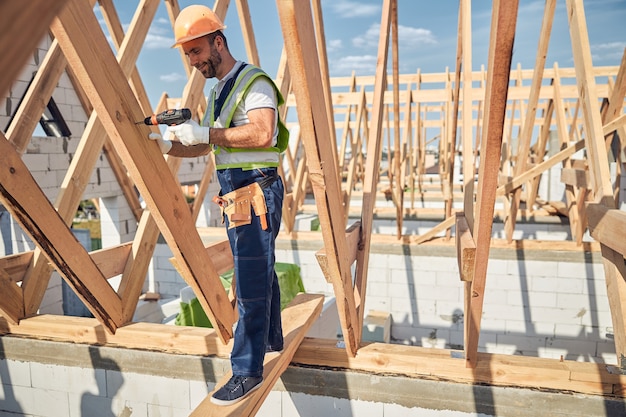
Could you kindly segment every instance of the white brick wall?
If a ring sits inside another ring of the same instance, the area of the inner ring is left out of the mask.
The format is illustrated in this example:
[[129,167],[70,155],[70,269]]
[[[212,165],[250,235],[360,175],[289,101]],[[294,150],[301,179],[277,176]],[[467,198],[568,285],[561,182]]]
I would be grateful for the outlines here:
[[[3,359],[0,363],[0,375],[2,382],[0,393],[0,414],[30,415],[41,417],[108,417],[112,416],[186,417],[198,406],[215,387],[215,383],[202,381],[118,371],[9,360]],[[461,417],[473,415],[462,411],[440,410],[404,406],[399,404],[368,401],[357,399],[336,398],[281,390],[272,390],[257,413],[258,417],[300,417],[330,415],[337,417],[373,417],[396,416],[419,417]],[[372,388],[376,387],[376,376],[372,376]]]
[[[489,263],[479,345],[481,351],[557,358],[561,355],[578,360],[617,362],[610,336],[612,325],[604,281],[603,264],[578,261],[565,262],[562,256],[555,256],[555,261],[535,260],[527,256],[521,262],[514,259],[490,259]],[[457,261],[454,257],[413,256],[409,258],[399,255],[371,252],[368,276],[366,310],[379,310],[391,312],[392,319],[391,335],[395,342],[436,347],[460,347],[463,343],[464,286],[459,279]],[[276,253],[277,261],[295,263],[300,266],[305,288],[308,292],[333,294],[332,285],[326,282],[312,250],[293,251],[279,248]],[[155,253],[158,258],[153,264],[151,279],[161,292],[175,297],[185,284],[167,261],[171,254],[167,245],[161,244]]]

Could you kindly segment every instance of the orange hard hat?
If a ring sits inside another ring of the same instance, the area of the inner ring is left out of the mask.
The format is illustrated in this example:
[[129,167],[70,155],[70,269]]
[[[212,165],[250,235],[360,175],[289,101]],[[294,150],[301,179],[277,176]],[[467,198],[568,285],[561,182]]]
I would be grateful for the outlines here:
[[181,10],[174,24],[174,31],[176,43],[172,47],[179,46],[186,42],[226,28],[221,20],[209,7],[202,5],[192,5]]

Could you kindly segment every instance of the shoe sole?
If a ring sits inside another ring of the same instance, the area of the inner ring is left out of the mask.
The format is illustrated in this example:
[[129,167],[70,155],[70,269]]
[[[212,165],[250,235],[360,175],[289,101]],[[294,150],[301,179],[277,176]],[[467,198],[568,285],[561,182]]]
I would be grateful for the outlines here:
[[260,383],[255,386],[249,391],[242,396],[238,398],[231,400],[222,400],[215,398],[211,395],[210,401],[214,404],[222,406],[225,406],[235,404],[241,401],[247,397],[247,396],[255,391],[262,385],[263,381],[260,382]]

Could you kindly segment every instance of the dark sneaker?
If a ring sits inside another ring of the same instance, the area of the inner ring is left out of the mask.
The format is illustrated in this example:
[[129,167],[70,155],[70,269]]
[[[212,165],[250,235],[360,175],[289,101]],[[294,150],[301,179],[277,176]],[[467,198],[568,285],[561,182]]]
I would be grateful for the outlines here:
[[211,402],[218,405],[230,405],[238,402],[245,398],[250,393],[259,388],[263,380],[263,377],[254,377],[232,376],[229,381],[212,395]]
[[269,346],[266,346],[266,353],[281,353],[283,350],[283,346],[275,347],[271,346],[267,345]]

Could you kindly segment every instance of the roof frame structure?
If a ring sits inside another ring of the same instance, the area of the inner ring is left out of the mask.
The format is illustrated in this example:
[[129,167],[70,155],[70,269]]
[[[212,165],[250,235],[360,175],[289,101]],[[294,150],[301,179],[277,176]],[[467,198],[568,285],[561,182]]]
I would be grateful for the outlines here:
[[[626,245],[623,239],[626,218],[617,207],[618,191],[609,171],[608,150],[618,139],[616,161],[624,162],[626,71],[626,50],[619,68],[593,68],[582,0],[566,1],[575,68],[545,68],[545,58],[556,2],[547,0],[534,71],[510,68],[517,17],[518,0],[494,1],[488,71],[471,71],[471,0],[460,0],[457,63],[453,74],[398,74],[397,0],[383,0],[376,75],[342,80],[329,78],[320,1],[276,0],[284,41],[284,51],[276,81],[287,102],[280,116],[296,106],[299,127],[281,169],[287,188],[283,215],[287,232],[292,233],[307,190],[313,190],[325,248],[317,254],[320,266],[336,295],[347,358],[332,359],[347,362],[363,349],[362,337],[370,247],[378,196],[388,190],[400,240],[406,204],[428,191],[423,179],[428,131],[436,128],[442,159],[436,188],[446,202],[442,222],[426,233],[406,240],[413,244],[429,240],[456,225],[459,274],[465,288],[465,364],[481,382],[484,365],[478,344],[496,199],[507,198],[507,237],[511,240],[523,199],[530,211],[537,205],[569,216],[572,234],[579,246],[587,227],[601,246],[620,369],[626,369]],[[46,321],[37,315],[53,267],[58,271],[109,333],[96,335],[96,340],[113,340],[120,331],[134,329],[131,322],[159,233],[164,236],[182,276],[193,289],[214,327],[219,352],[230,342],[235,315],[231,297],[221,288],[216,264],[204,246],[194,225],[200,206],[188,207],[176,176],[181,160],[162,156],[157,147],[145,144],[149,128],[134,123],[152,110],[136,66],[137,57],[160,0],[140,0],[131,25],[125,35],[111,0],[99,0],[117,55],[112,50],[93,13],[94,1],[69,0],[62,2],[34,0],[18,7],[10,2],[0,5],[0,19],[9,29],[13,23],[36,20],[39,24],[23,25],[31,32],[16,42],[0,39],[4,54],[0,64],[4,77],[0,90],[7,90],[36,43],[49,30],[55,38],[9,129],[0,138],[0,199],[38,248],[0,259],[0,311],[7,322],[2,332],[32,334],[31,324]],[[51,204],[21,159],[37,121],[31,114],[41,114],[43,97],[50,97],[63,70],[67,70],[90,118],[57,200]],[[69,225],[100,151],[104,149],[139,223],[133,242],[89,253],[72,236]],[[567,190],[567,205],[542,200],[537,193],[541,174],[561,163]],[[200,117],[205,108],[204,78],[181,58],[190,77],[179,102]],[[249,62],[260,63],[247,0],[236,0]],[[458,154],[463,159],[462,210],[453,210],[455,191],[453,160]],[[548,135],[554,122],[562,148],[547,158]],[[395,152],[385,172],[381,167],[384,138],[392,141]],[[200,189],[203,196],[216,166],[208,159]],[[349,225],[350,201],[357,200],[361,192],[359,220]],[[164,0],[172,23],[179,11],[177,0]],[[224,19],[231,1],[217,0],[213,9]],[[120,273],[123,281],[116,292],[107,279]],[[516,152],[510,152],[514,130],[521,131]],[[436,79],[444,87],[426,90],[423,85]],[[341,120],[343,129],[338,151],[336,127]],[[139,206],[135,186],[146,202],[146,210]],[[332,91],[339,84],[349,85],[347,93]],[[535,126],[542,130],[534,145],[531,140]],[[168,107],[169,98],[164,96],[156,110]],[[583,149],[586,154],[582,162],[572,156]],[[608,78],[607,85],[597,85],[598,75]],[[384,173],[389,180],[388,187],[379,187]],[[254,414],[258,404],[252,404],[244,413]],[[475,182],[477,155],[482,159]],[[437,121],[426,116],[430,113],[442,115]],[[563,82],[565,77],[575,79],[576,85]],[[390,45],[392,74],[388,76]],[[349,148],[353,158],[344,158]]]

